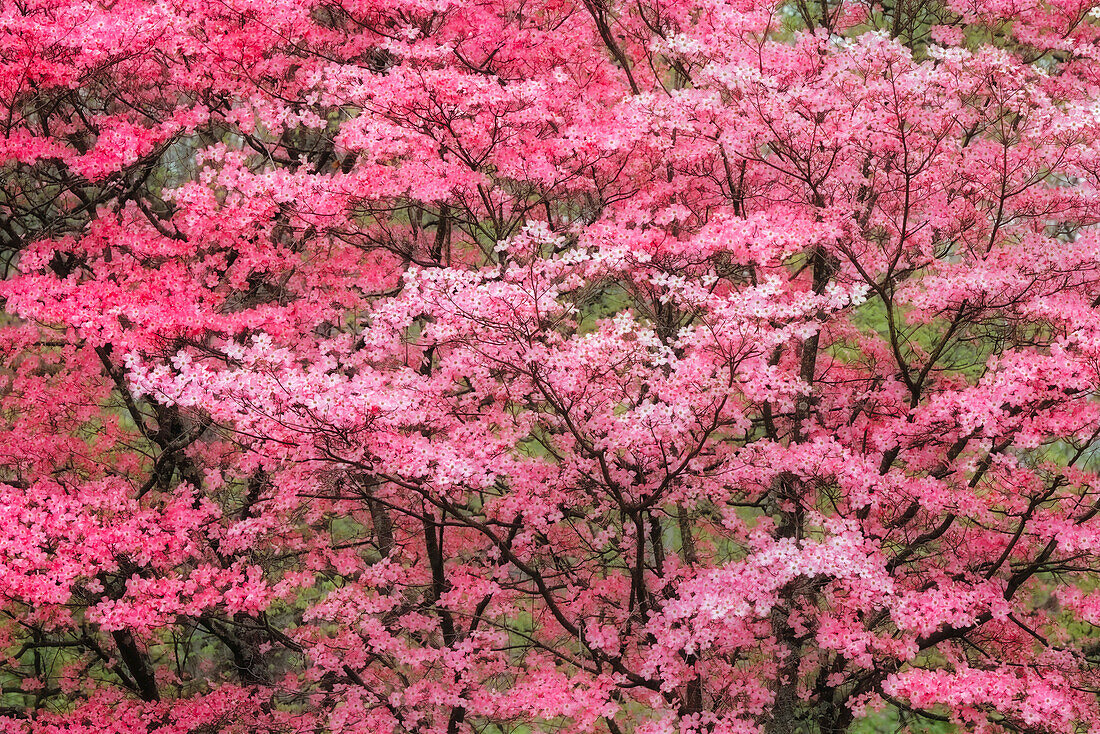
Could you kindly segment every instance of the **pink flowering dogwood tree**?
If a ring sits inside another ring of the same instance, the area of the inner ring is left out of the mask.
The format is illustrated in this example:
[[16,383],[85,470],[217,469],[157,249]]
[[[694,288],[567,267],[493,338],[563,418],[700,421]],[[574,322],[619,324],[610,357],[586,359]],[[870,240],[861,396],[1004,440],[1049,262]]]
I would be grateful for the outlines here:
[[1100,19],[1089,0],[0,0],[0,732],[444,734],[818,734],[889,729],[1083,733],[1100,731],[1100,168]]

